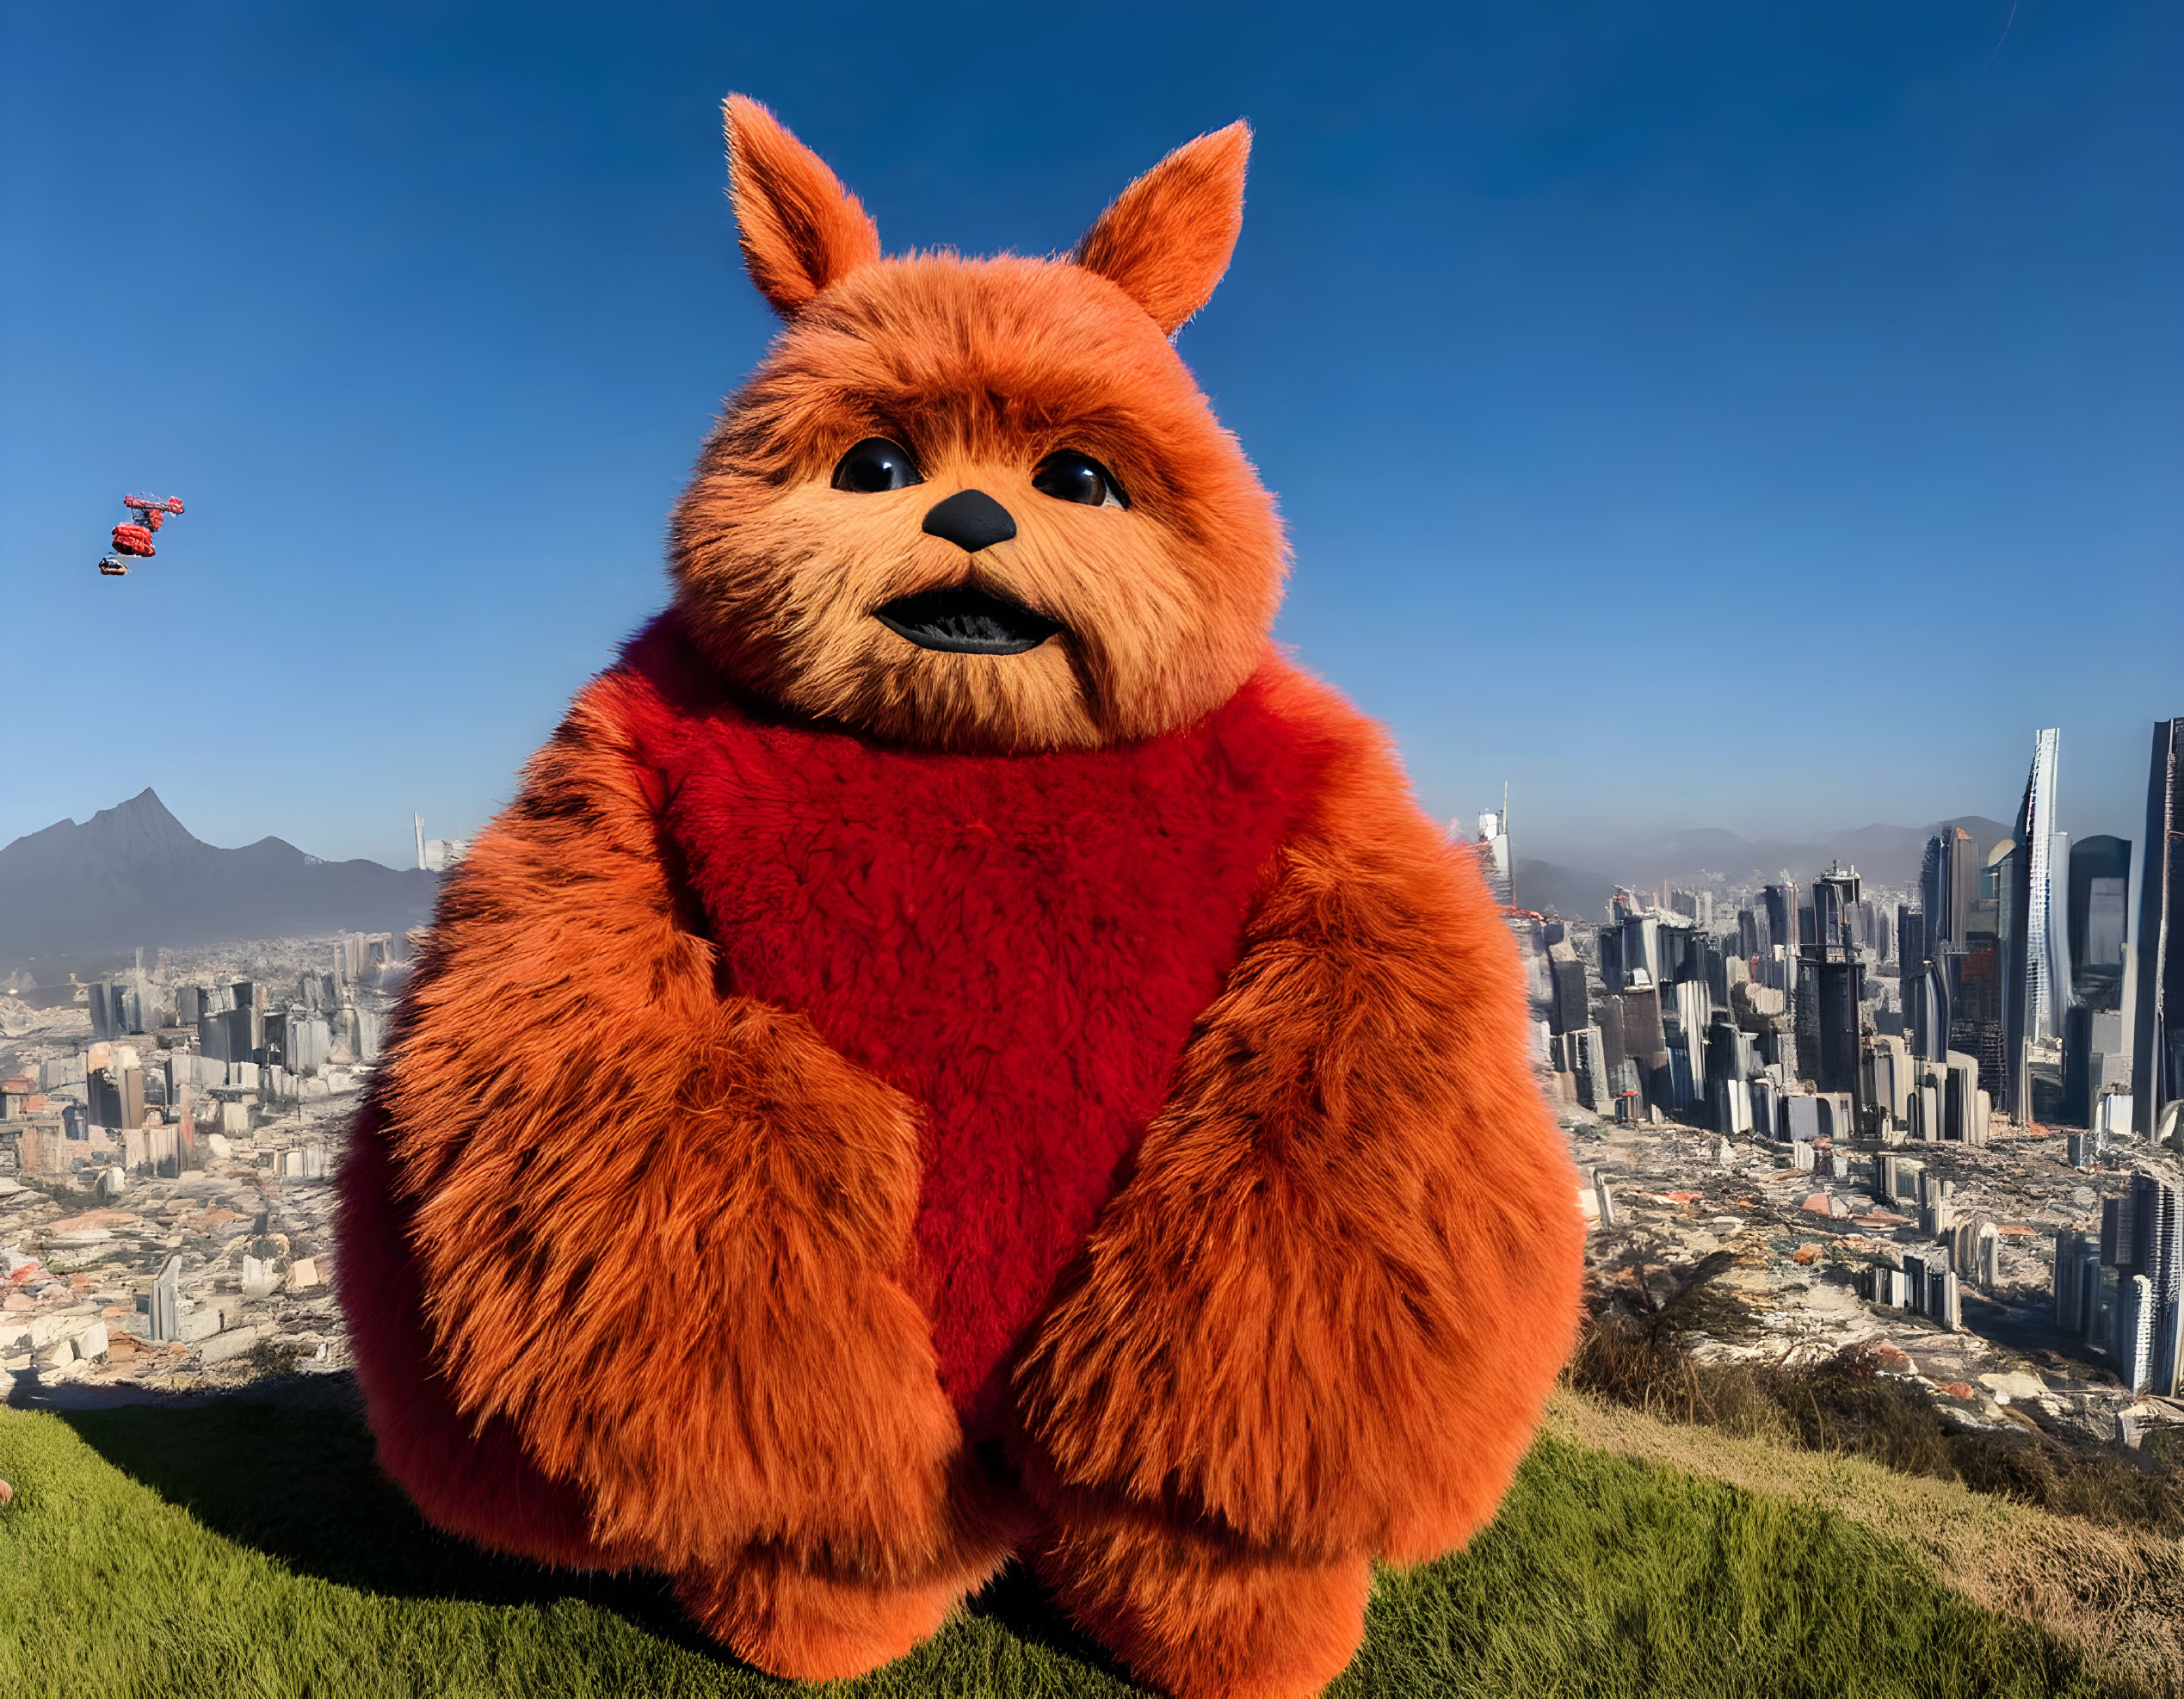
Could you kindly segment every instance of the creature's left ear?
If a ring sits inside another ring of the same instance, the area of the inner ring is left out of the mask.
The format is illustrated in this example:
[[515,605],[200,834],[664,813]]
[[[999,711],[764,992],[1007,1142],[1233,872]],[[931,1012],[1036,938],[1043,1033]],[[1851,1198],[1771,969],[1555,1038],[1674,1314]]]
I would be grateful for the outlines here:
[[1181,146],[1127,188],[1087,232],[1075,253],[1076,263],[1114,281],[1141,304],[1166,333],[1172,333],[1207,301],[1227,267],[1240,230],[1245,171],[1250,145],[1250,130],[1242,120]]
[[862,264],[879,259],[880,249],[875,224],[823,161],[799,142],[760,102],[732,95],[724,103],[731,185],[742,249],[753,282],[783,318],[792,317],[818,293]]

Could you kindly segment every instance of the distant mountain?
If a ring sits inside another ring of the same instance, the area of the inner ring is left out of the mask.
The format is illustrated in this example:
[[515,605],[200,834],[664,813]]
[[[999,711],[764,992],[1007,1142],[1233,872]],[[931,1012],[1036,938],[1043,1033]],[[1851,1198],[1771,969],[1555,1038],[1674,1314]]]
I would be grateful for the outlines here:
[[[1809,838],[1750,840],[1718,828],[1700,828],[1618,845],[1608,877],[1627,885],[1695,878],[1704,871],[1731,880],[1775,879],[1786,868],[1796,880],[1808,880],[1834,862],[1857,868],[1864,880],[1904,888],[1916,882],[1928,839],[1944,829],[1962,826],[1976,842],[1982,856],[2010,833],[2008,826],[1983,817],[1966,816],[1916,828],[1881,824],[1816,835]],[[1519,865],[1519,884],[1521,892],[1524,862]]]
[[0,963],[40,955],[216,943],[235,939],[317,936],[350,930],[399,930],[428,921],[439,884],[434,873],[389,868],[370,861],[320,862],[274,837],[239,849],[219,849],[196,839],[149,789],[80,825],[66,819],[0,848]]

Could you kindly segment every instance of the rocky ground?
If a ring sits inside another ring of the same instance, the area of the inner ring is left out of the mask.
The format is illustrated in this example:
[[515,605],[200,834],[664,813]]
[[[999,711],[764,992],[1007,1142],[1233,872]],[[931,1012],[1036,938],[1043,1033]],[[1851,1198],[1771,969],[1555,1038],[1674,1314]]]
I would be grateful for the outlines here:
[[[1844,1176],[1797,1171],[1772,1143],[1724,1140],[1682,1127],[1619,1125],[1565,1106],[1559,1112],[1582,1174],[1602,1183],[1587,1190],[1589,1266],[1602,1286],[1627,1285],[1642,1307],[1659,1307],[1699,1278],[1696,1331],[1687,1337],[1700,1360],[1809,1361],[1858,1344],[1876,1348],[1890,1371],[1916,1382],[1965,1427],[2012,1425],[2003,1408],[2033,1406],[2049,1428],[2106,1443],[2184,1417],[2184,1404],[2131,1396],[2099,1359],[2051,1326],[2052,1258],[2058,1229],[2099,1232],[2101,1198],[2127,1188],[2129,1168],[2070,1169],[2064,1135],[1996,1123],[1988,1147],[1916,1143],[1895,1148],[1950,1181],[1959,1217],[1983,1210],[1997,1222],[1999,1278],[1991,1292],[1962,1281],[1962,1330],[1950,1332],[1921,1315],[1865,1301],[1853,1284],[1857,1269],[1940,1253],[1907,1203],[1885,1208],[1872,1197],[1877,1148],[1848,1151]],[[1598,1214],[1599,1191],[1608,1197],[1607,1220]]]

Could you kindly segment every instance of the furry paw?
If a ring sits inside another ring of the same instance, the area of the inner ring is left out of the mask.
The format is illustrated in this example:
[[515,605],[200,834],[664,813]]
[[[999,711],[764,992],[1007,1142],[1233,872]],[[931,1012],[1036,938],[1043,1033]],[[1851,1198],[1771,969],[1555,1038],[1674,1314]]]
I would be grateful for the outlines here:
[[1180,1699],[1311,1699],[1342,1671],[1362,1642],[1370,1567],[1363,1556],[1305,1561],[1193,1530],[1169,1527],[1151,1517],[1120,1509],[1086,1512],[1075,1506],[1046,1544],[1039,1567],[1069,1616],[1138,1676]]
[[753,1554],[732,1570],[689,1570],[677,1579],[676,1596],[700,1627],[758,1670],[804,1681],[858,1677],[905,1654],[941,1628],[953,1605],[984,1577],[957,1575],[917,1585],[895,1586],[821,1576],[771,1554]]

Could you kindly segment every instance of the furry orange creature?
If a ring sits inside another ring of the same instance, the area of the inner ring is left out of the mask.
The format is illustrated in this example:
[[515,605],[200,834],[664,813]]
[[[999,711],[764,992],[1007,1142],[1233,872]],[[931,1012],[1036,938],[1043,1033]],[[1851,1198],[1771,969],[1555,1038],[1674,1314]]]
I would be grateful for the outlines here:
[[495,1548],[558,1563],[667,1571],[696,1621],[756,1666],[802,1677],[851,1675],[904,1653],[1014,1554],[1033,1564],[1070,1616],[1140,1676],[1180,1696],[1311,1694],[1360,1643],[1371,1558],[1412,1562],[1458,1547],[1490,1516],[1524,1449],[1574,1326],[1581,1239],[1571,1165],[1531,1079],[1515,951],[1472,862],[1422,818],[1382,733],[1271,646],[1285,548],[1270,499],[1168,340],[1213,290],[1237,235],[1248,134],[1241,124],[1188,145],[1124,192],[1069,259],[885,257],[860,204],[760,107],[728,104],[731,187],[750,271],[787,328],[713,433],[673,522],[674,605],[587,689],[448,886],[343,1171],[341,1286],[383,1461],[433,1521]]

